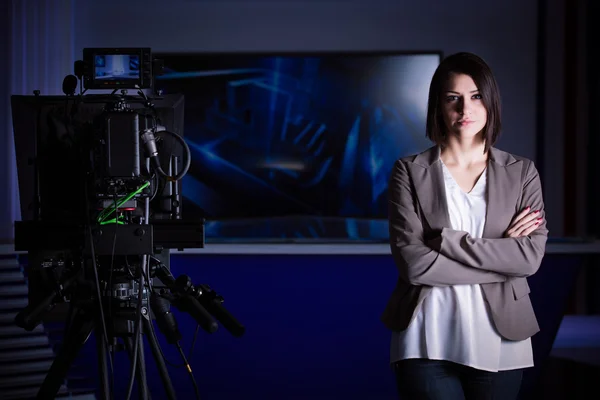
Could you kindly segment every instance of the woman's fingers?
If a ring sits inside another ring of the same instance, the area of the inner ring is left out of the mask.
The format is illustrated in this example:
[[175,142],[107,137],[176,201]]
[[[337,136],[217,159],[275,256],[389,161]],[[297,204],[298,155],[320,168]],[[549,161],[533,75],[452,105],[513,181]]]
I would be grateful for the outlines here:
[[535,211],[531,213],[519,220],[515,226],[517,227],[521,227],[528,224],[532,221],[533,221],[537,220],[539,213],[539,211]]
[[528,227],[523,230],[520,236],[527,236],[537,229],[539,229],[538,228],[542,221],[541,219],[536,219],[534,222],[533,220],[531,226]]
[[540,224],[542,220],[538,218],[534,218],[536,219],[531,219],[526,222],[522,223],[506,232],[508,237],[517,237],[526,236],[533,232]]
[[535,229],[537,227],[539,220],[535,219],[526,222],[520,225],[518,229],[515,232],[517,236],[524,236],[526,231],[527,231],[531,228]]
[[525,216],[521,217],[517,220],[509,227],[509,231],[514,231],[520,229],[525,225],[534,220],[538,217],[539,213],[539,210],[537,210],[531,213],[530,213]]
[[505,233],[505,237],[511,237],[515,234],[514,233],[518,228],[518,224],[520,220],[526,216],[530,209],[529,205],[528,207],[524,208],[523,210],[513,217],[513,219],[510,224],[506,232]]
[[511,224],[511,226],[515,224],[520,220],[526,216],[529,212],[531,207],[529,206],[525,208],[519,213],[515,216]]

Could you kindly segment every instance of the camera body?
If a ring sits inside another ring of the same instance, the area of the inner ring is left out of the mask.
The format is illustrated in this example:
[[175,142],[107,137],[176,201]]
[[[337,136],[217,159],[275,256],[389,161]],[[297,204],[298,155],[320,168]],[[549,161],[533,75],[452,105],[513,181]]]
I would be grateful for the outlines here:
[[[86,270],[73,284],[84,285],[92,279],[89,273],[98,267],[98,278],[108,284],[109,278],[130,280],[144,264],[142,257],[156,256],[168,262],[169,249],[200,248],[204,246],[204,220],[183,220],[181,204],[181,178],[189,167],[191,156],[183,138],[184,97],[179,94],[161,96],[144,93],[141,88],[152,88],[152,53],[148,48],[90,49],[84,49],[84,60],[75,62],[75,76],[69,74],[63,83],[64,96],[41,96],[37,90],[32,96],[13,95],[11,99],[21,207],[21,221],[15,221],[15,250],[28,252],[30,285],[29,300],[33,304],[48,298],[53,302],[69,301],[69,296],[51,296],[62,281],[68,281],[75,271]],[[114,89],[111,94],[75,94],[77,83],[88,88]],[[116,71],[113,77],[99,69],[103,65]],[[39,321],[37,315],[31,317],[27,327]],[[127,62],[132,73],[119,70]],[[129,89],[138,89],[133,95],[128,94]]]
[[[95,144],[91,149],[92,171],[91,177],[94,197],[98,207],[106,208],[117,198],[121,198],[138,190],[149,178],[148,169],[144,162],[144,152],[142,148],[140,132],[150,129],[155,129],[151,117],[144,113],[145,109],[135,110],[120,103],[115,105],[107,105],[104,112],[95,119],[95,123],[89,127]],[[135,195],[136,199],[144,198],[150,196],[152,189],[149,185]],[[131,209],[137,206],[131,202],[123,206]]]
[[[32,96],[13,95],[11,99],[22,221],[15,221],[15,251],[27,251],[28,305],[15,316],[15,325],[30,331],[46,320],[62,321],[70,317],[65,342],[38,392],[39,397],[54,398],[65,381],[63,375],[89,335],[99,325],[102,329],[96,336],[100,365],[107,365],[107,348],[120,349],[119,339],[135,353],[144,351],[140,341],[140,332],[153,332],[152,318],[171,343],[178,344],[181,335],[170,309],[171,304],[192,316],[204,330],[212,334],[218,327],[213,315],[236,336],[241,336],[245,329],[222,306],[222,298],[206,285],[194,286],[186,276],[172,277],[169,264],[170,249],[204,248],[204,220],[183,220],[181,213],[181,180],[190,167],[191,153],[183,137],[184,99],[182,95],[148,96],[142,89],[152,89],[154,62],[149,48],[126,48],[84,49],[84,60],[74,63],[75,75],[68,75],[63,82],[64,96],[41,96],[38,90]],[[136,366],[140,382],[140,398],[147,398],[144,361],[140,361]],[[101,391],[108,398],[110,387],[107,368],[100,371]],[[174,398],[174,391],[167,372],[161,375],[169,398]],[[113,89],[111,94],[83,95],[83,89]],[[149,340],[153,354],[161,354],[156,340]],[[167,371],[162,357],[155,359],[160,371]],[[138,90],[136,95],[127,95],[129,89]],[[75,95],[79,83],[80,94]]]

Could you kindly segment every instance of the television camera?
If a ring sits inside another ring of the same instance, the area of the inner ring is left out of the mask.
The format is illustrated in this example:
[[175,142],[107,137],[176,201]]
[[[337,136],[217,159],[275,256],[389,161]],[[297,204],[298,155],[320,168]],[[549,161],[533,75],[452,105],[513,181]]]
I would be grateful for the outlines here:
[[[154,77],[161,72],[161,64],[148,48],[85,48],[83,60],[74,63],[74,75],[68,75],[63,82],[64,96],[13,95],[11,100],[22,215],[22,221],[15,222],[15,250],[28,252],[29,303],[15,318],[16,325],[31,331],[63,304],[68,309],[64,342],[38,392],[38,398],[55,398],[74,359],[91,333],[95,331],[100,377],[100,394],[103,399],[111,398],[113,382],[109,374],[114,351],[126,349],[132,362],[127,397],[131,395],[136,375],[139,398],[148,399],[143,344],[144,335],[150,347],[168,398],[175,399],[175,393],[154,329],[153,318],[169,344],[176,345],[191,375],[191,370],[179,343],[182,336],[169,306],[189,314],[208,333],[216,332],[219,322],[235,336],[243,335],[245,328],[222,306],[223,298],[207,285],[194,285],[186,274],[175,278],[170,271],[169,257],[172,249],[199,248],[204,247],[204,221],[182,219],[181,180],[190,166],[190,151],[183,137],[183,95],[162,95],[152,91]],[[109,89],[107,94],[84,94],[89,89]]]

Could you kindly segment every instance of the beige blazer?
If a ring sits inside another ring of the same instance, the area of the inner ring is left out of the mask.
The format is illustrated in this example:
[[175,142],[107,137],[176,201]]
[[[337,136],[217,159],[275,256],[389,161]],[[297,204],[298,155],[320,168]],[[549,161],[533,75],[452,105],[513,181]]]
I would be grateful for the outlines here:
[[[391,176],[389,190],[389,226],[391,251],[399,272],[399,279],[381,319],[390,330],[401,331],[406,329],[414,318],[422,301],[430,292],[432,287],[466,284],[480,284],[498,332],[505,338],[511,340],[523,340],[538,332],[539,328],[529,296],[530,290],[526,278],[537,271],[544,255],[548,232],[546,226],[541,184],[538,173],[532,161],[491,147],[487,173],[487,215],[482,238],[472,238],[468,233],[450,229],[439,146],[435,146],[422,153],[401,159],[396,162]],[[538,228],[527,237],[502,238],[516,213],[530,205],[532,210],[541,210],[540,216],[545,218]]]

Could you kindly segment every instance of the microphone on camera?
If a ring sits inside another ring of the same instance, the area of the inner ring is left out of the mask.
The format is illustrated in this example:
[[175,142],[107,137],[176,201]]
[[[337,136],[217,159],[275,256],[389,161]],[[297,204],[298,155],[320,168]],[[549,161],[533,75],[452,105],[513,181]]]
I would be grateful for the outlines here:
[[64,94],[68,96],[73,96],[75,93],[77,88],[78,82],[78,80],[76,76],[72,75],[67,75],[64,79],[63,81],[62,88]]
[[75,76],[79,79],[82,79],[84,74],[85,74],[86,65],[84,61],[80,60],[74,62],[74,72]]

